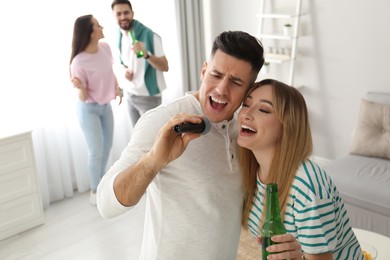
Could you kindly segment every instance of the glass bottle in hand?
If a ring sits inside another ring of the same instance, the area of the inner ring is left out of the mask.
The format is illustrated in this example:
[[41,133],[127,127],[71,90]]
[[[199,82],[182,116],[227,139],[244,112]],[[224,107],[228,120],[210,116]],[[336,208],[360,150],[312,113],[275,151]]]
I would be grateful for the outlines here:
[[277,244],[270,240],[272,236],[281,234],[285,234],[286,232],[280,213],[280,207],[278,193],[278,185],[274,183],[270,183],[272,184],[267,184],[266,205],[266,218],[264,223],[260,231],[262,239],[262,260],[267,259],[267,257],[270,253],[266,249],[269,245]]
[[[134,33],[130,30],[128,33],[132,40],[132,42],[133,44],[137,42],[137,40],[134,35]],[[141,50],[142,51],[138,51],[136,55],[137,55],[138,58],[140,58],[144,56],[144,52]]]

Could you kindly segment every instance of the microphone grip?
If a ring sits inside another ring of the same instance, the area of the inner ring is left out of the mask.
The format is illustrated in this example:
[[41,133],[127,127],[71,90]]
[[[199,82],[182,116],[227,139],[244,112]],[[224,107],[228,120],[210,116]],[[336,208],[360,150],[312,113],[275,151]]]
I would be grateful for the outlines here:
[[188,132],[195,133],[202,133],[205,129],[205,124],[202,120],[202,122],[198,124],[189,123],[179,124],[174,126],[174,128],[173,128],[176,133],[184,133]]
[[203,117],[201,122],[199,123],[194,124],[194,123],[187,122],[180,124],[175,125],[173,128],[173,130],[177,133],[198,133],[202,135],[207,134],[210,129],[210,124],[209,120],[205,117]]

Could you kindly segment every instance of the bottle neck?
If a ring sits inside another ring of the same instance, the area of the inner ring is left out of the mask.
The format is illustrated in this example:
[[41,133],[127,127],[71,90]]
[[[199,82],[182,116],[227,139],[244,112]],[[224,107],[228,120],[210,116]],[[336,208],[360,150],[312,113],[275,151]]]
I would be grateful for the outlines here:
[[128,33],[129,37],[133,40],[132,41],[133,44],[137,42],[137,39],[136,39],[132,30],[129,30]]
[[266,220],[276,220],[281,221],[280,214],[280,209],[278,193],[278,189],[276,184],[271,184],[267,185],[267,191],[266,210]]

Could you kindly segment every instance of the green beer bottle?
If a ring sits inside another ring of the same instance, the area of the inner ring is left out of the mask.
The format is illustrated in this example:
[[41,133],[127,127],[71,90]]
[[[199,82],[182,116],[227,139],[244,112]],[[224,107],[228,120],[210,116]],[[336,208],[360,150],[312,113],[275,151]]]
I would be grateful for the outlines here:
[[271,245],[276,244],[276,243],[270,240],[272,236],[281,234],[285,234],[286,232],[280,213],[280,207],[278,193],[278,185],[274,183],[270,183],[272,184],[267,184],[266,210],[266,218],[264,223],[260,231],[262,239],[262,259],[265,260],[270,253],[266,251],[266,248]]
[[[130,30],[128,33],[132,40],[132,42],[133,44],[137,42],[137,40],[134,35],[132,31]],[[140,58],[144,56],[144,52],[142,51],[138,51],[136,55],[137,55],[137,58]]]

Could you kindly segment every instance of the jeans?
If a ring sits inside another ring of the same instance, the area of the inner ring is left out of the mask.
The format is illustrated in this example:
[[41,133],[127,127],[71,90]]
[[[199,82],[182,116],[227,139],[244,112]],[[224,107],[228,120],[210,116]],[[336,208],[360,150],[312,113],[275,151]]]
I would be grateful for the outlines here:
[[110,102],[104,105],[100,105],[96,103],[87,103],[79,101],[78,104],[77,110],[79,121],[85,137],[88,148],[88,172],[90,184],[90,188],[92,192],[96,192],[97,187],[101,179],[105,173],[105,170],[113,140],[114,120]]
[[161,96],[138,96],[130,94],[129,93],[126,97],[127,101],[127,105],[132,125],[133,126],[134,126],[142,114],[143,114],[149,110],[154,108],[160,105],[162,101],[162,100]]

